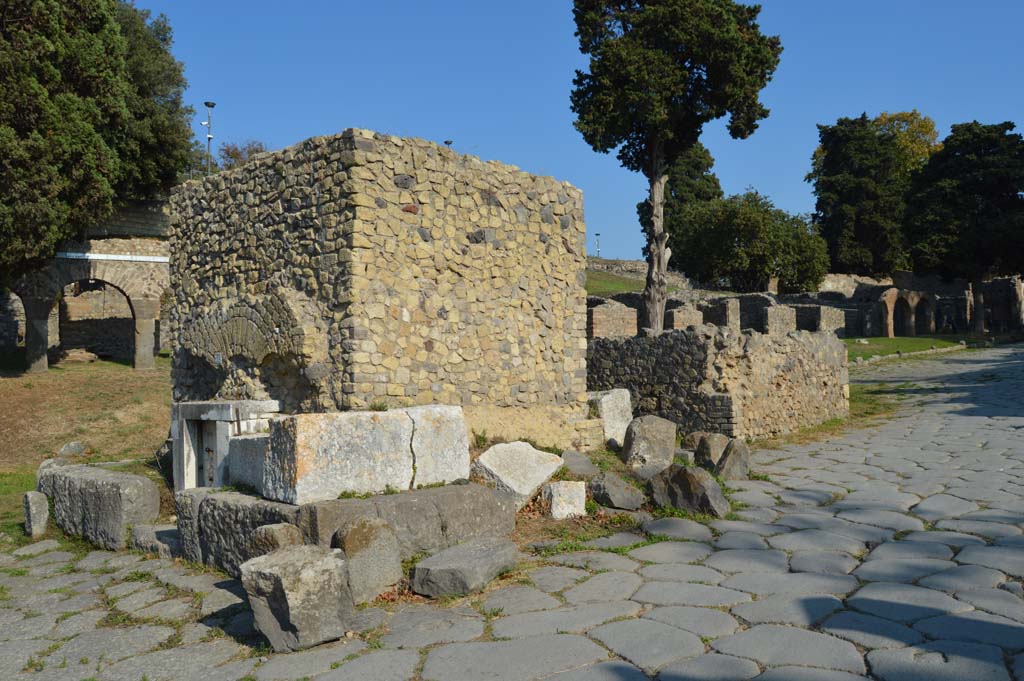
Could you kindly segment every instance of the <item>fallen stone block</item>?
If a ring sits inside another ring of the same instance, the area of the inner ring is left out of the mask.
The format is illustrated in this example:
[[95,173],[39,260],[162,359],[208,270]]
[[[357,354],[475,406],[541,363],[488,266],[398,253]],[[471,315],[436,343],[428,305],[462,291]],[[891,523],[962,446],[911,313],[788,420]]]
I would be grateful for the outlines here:
[[676,424],[666,419],[652,415],[646,415],[632,420],[626,430],[622,454],[623,461],[640,478],[649,479],[667,468],[672,464],[676,447]]
[[49,504],[45,494],[35,491],[29,491],[24,494],[23,499],[24,521],[25,531],[27,535],[33,538],[37,538],[45,534],[49,518]]
[[525,442],[495,444],[480,456],[473,464],[472,472],[487,482],[493,483],[498,490],[508,492],[515,496],[518,510],[530,501],[540,488],[562,465],[562,457],[538,450]]
[[305,545],[284,549],[246,561],[240,568],[241,578],[253,612],[256,627],[267,639],[276,652],[289,652],[307,648],[343,637],[355,612],[348,585],[346,562],[341,550]]
[[131,527],[131,548],[145,552],[157,555],[161,558],[173,558],[180,557],[182,553],[179,531],[175,525],[165,524],[160,525],[144,524]]
[[702,437],[709,434],[703,431],[697,431],[686,434],[682,439],[681,444],[682,449],[687,449],[691,451],[695,451]]
[[601,505],[614,508],[634,511],[642,507],[646,500],[645,494],[615,473],[605,472],[591,480],[588,485],[592,498]]
[[183,558],[189,561],[200,564],[204,563],[202,548],[199,537],[199,530],[198,517],[200,504],[206,497],[215,492],[213,488],[199,487],[175,492],[175,504],[177,524],[179,532],[179,540]]
[[227,442],[227,456],[224,464],[226,483],[235,486],[246,486],[260,493],[262,489],[266,452],[269,447],[270,437],[264,433],[248,433],[229,438]]
[[347,566],[349,590],[355,604],[369,603],[390,589],[402,579],[403,573],[397,537],[392,526],[383,520],[371,518],[364,518],[352,522],[335,536],[334,545],[344,551]]
[[270,501],[236,492],[219,492],[207,495],[199,505],[197,518],[198,534],[204,564],[215,566],[236,577],[240,574],[239,569],[241,564],[254,557],[250,538],[258,527],[279,523],[297,524],[299,507]]
[[71,457],[82,456],[86,453],[87,449],[86,445],[80,441],[72,441],[64,444],[58,451],[58,456],[63,457]]
[[587,479],[589,479],[599,474],[600,470],[587,455],[573,450],[566,450],[562,452],[563,465],[573,475]]
[[676,464],[648,481],[650,495],[653,502],[658,506],[664,508],[669,507],[703,513],[722,519],[731,511],[731,507],[714,478],[707,471],[700,468],[683,466]]
[[710,470],[714,470],[730,441],[727,436],[717,433],[705,433],[700,439],[696,447],[694,460],[697,465]]
[[275,523],[258,527],[253,531],[250,544],[250,553],[254,556],[265,555],[280,549],[304,544],[302,534],[296,525],[288,523]]
[[633,414],[630,394],[627,389],[615,389],[604,391],[592,392],[588,394],[588,400],[591,411],[601,419],[603,426],[605,442],[616,449],[623,446],[626,434],[626,430],[633,419]]
[[54,521],[65,533],[81,537],[100,547],[108,549],[122,549],[127,546],[129,526],[153,523],[159,512],[159,493],[153,481],[141,476],[85,465],[46,465],[40,467],[37,477],[37,489],[52,500]]
[[520,557],[517,547],[511,540],[492,538],[471,540],[440,552],[418,563],[414,568],[412,578],[412,589],[417,593],[433,598],[452,595],[464,595],[481,588],[500,574],[514,568]]
[[[514,495],[477,484],[470,483],[420,490],[408,493],[431,501],[437,509],[446,546],[454,546],[471,539],[491,537],[506,537],[515,531],[517,504]],[[381,507],[390,503],[393,498],[383,497],[378,499]],[[386,519],[382,512],[381,517]]]
[[586,483],[571,481],[547,482],[542,491],[542,499],[547,507],[550,517],[557,519],[563,519],[586,516]]
[[751,453],[745,441],[739,438],[730,440],[715,468],[715,474],[725,480],[749,480],[750,460]]

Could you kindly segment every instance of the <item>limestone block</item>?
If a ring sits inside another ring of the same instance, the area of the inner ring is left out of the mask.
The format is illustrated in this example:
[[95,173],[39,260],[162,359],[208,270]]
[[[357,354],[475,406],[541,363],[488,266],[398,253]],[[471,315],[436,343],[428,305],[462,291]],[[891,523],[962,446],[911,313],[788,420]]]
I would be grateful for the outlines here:
[[268,434],[252,433],[229,438],[228,443],[228,452],[225,464],[227,482],[231,485],[248,487],[256,491],[261,492],[265,459],[270,439]]
[[541,451],[524,442],[497,443],[481,455],[473,464],[473,472],[485,481],[493,483],[497,489],[511,493],[516,497],[517,510],[526,505],[539,489],[563,464],[560,456]]
[[402,410],[413,420],[412,449],[415,467],[414,485],[431,485],[469,478],[470,461],[469,442],[467,428],[461,406],[429,405]]
[[202,548],[199,537],[199,528],[198,519],[200,503],[207,497],[216,491],[212,488],[193,488],[175,492],[175,509],[182,555],[186,560],[196,563],[204,563]]
[[725,480],[745,480],[749,479],[750,459],[751,453],[745,441],[737,438],[730,440],[715,468],[716,475]]
[[182,556],[182,549],[178,530],[175,525],[165,524],[158,525],[144,524],[131,527],[131,548],[137,550],[157,555],[161,558],[174,558]]
[[586,515],[586,483],[574,481],[548,482],[543,488],[542,499],[548,507],[550,516],[555,519],[564,519]]
[[413,479],[413,420],[403,411],[374,412],[299,414],[274,419],[271,423],[271,444],[265,462],[262,493],[269,499],[296,504],[335,499],[342,493],[379,493],[388,490],[408,490]]
[[217,492],[206,496],[199,505],[197,517],[198,534],[203,560],[208,565],[218,567],[233,576],[238,577],[240,565],[254,556],[250,538],[259,526],[281,523],[296,524],[298,517],[298,507],[269,501],[235,492]]
[[606,472],[592,479],[589,484],[589,489],[594,501],[604,506],[614,508],[634,511],[640,509],[646,501],[645,495],[639,490],[614,473]]
[[397,537],[391,525],[381,519],[363,518],[350,523],[336,534],[334,543],[345,552],[348,574],[348,582],[353,601],[357,604],[369,603],[390,589],[402,579],[403,573]]
[[344,637],[355,611],[348,585],[346,563],[342,550],[303,545],[284,549],[246,561],[241,566],[241,579],[253,611],[255,626],[268,640],[276,652],[288,652],[307,648]]
[[731,511],[731,507],[714,478],[702,468],[682,466],[675,464],[647,482],[651,499],[657,506],[675,508],[708,514],[718,518],[723,518]]
[[521,556],[514,542],[504,539],[491,538],[471,540],[440,552],[418,563],[413,571],[411,588],[417,593],[434,598],[443,596],[468,594],[482,587],[503,572],[513,569]]
[[24,494],[23,498],[24,520],[25,531],[28,536],[35,538],[42,536],[46,531],[49,518],[49,507],[46,495],[36,491],[29,491]]
[[658,474],[672,464],[676,447],[676,424],[666,419],[651,414],[631,420],[625,434],[622,457],[627,466],[639,477],[648,479]]
[[250,553],[254,556],[265,555],[280,549],[303,544],[302,534],[298,527],[290,523],[275,523],[258,527],[253,531],[250,541]]
[[159,513],[159,493],[154,483],[146,477],[85,465],[42,465],[37,475],[37,487],[53,502],[54,522],[66,533],[81,537],[100,547],[110,549],[122,549],[127,546],[128,528],[134,525],[152,523]]
[[626,431],[633,418],[633,413],[630,394],[627,389],[613,389],[613,390],[593,392],[588,394],[588,400],[591,410],[597,414],[603,422],[605,441],[614,448],[622,447],[625,440]]
[[730,441],[727,436],[717,433],[704,433],[698,442],[695,452],[694,460],[696,464],[713,471],[717,465]]

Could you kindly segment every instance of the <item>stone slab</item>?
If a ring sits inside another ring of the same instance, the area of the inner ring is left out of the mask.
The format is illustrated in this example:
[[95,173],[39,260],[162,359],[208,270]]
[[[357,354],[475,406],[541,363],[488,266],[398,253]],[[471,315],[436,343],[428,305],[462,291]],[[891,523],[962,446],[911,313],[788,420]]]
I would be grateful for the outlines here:
[[516,499],[517,508],[520,509],[528,503],[541,487],[562,465],[562,457],[541,451],[524,442],[513,442],[494,445],[473,462],[472,472],[483,480],[494,485],[497,489],[512,494]]
[[515,543],[505,539],[493,538],[489,539],[474,539],[440,552],[416,564],[412,572],[411,588],[417,593],[431,597],[468,594],[484,586],[498,575],[515,567],[520,557]]

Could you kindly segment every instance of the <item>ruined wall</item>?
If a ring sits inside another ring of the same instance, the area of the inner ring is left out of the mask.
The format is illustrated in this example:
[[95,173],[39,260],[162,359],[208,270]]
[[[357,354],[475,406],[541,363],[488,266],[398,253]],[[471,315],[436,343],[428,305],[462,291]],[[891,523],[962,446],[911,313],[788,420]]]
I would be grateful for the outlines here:
[[793,431],[848,414],[848,371],[845,345],[831,333],[795,332],[783,335],[771,335],[748,331],[739,334],[711,325],[663,333],[655,338],[595,339],[588,344],[588,387],[592,390],[629,388],[639,414],[656,414],[674,421],[687,431],[710,430],[734,437],[763,438]]
[[[173,379],[175,400],[283,398],[286,411],[315,411],[431,403],[511,407],[557,404],[576,415],[585,413],[585,264],[582,195],[577,189],[553,179],[533,176],[507,165],[464,156],[431,142],[378,135],[365,130],[348,130],[340,135],[312,139],[280,152],[261,155],[241,168],[181,186],[171,198]],[[277,386],[268,385],[268,376],[279,375]]]

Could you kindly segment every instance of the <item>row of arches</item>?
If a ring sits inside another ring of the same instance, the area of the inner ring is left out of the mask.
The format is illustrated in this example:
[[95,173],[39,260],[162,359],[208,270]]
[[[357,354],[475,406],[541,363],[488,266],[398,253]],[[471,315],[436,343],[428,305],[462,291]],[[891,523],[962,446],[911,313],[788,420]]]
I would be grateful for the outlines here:
[[936,333],[937,329],[944,327],[946,320],[938,318],[936,300],[932,294],[893,288],[885,291],[880,297],[883,335],[890,337],[928,335]]

